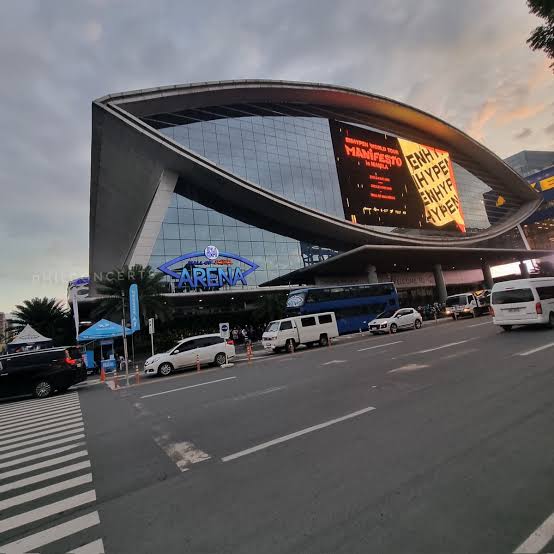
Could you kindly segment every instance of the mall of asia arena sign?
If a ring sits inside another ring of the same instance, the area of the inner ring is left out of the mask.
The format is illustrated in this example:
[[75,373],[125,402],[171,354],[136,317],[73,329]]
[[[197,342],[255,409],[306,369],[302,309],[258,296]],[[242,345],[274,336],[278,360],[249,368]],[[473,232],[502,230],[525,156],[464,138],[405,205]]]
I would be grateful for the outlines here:
[[[205,250],[184,254],[165,263],[157,268],[177,281],[177,289],[182,289],[188,287],[192,289],[217,289],[226,285],[233,286],[240,284],[247,285],[247,276],[260,267],[253,262],[236,254],[221,252],[214,246],[210,244]],[[243,264],[243,269],[236,262]]]

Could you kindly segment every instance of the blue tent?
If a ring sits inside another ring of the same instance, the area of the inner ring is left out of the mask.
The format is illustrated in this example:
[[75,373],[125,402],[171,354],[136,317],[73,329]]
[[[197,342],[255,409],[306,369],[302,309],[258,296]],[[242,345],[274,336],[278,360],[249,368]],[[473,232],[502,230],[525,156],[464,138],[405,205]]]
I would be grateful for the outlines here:
[[[115,338],[123,336],[123,327],[116,323],[103,319],[90,327],[86,330],[79,334],[79,341],[89,341]],[[130,335],[134,332],[130,328],[126,328],[126,335]]]

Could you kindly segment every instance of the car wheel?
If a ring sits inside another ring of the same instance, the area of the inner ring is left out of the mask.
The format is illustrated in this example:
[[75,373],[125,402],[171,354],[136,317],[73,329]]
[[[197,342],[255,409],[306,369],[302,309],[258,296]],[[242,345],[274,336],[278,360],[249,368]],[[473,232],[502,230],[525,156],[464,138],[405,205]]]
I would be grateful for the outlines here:
[[420,319],[416,319],[414,324],[414,328],[416,329],[420,329],[422,326],[422,321]]
[[291,353],[295,352],[296,348],[296,345],[294,340],[292,339],[288,339],[286,343],[286,351],[290,353]]
[[477,311],[478,310],[474,309],[472,311],[472,317],[475,318],[477,317]]
[[161,364],[158,369],[158,375],[165,376],[166,376],[170,375],[173,370],[173,366],[169,363],[165,363]]
[[37,398],[45,398],[51,395],[53,391],[53,388],[50,382],[46,380],[41,380],[34,385],[33,392],[33,396]]
[[226,354],[221,352],[216,355],[214,361],[215,365],[219,366],[220,367],[226,364],[227,362]]
[[502,329],[506,332],[508,332],[512,330],[512,325],[501,325]]
[[392,325],[391,323],[389,330],[391,334],[393,334],[397,333],[398,328],[396,324],[394,322]]
[[326,334],[322,334],[324,335],[321,335],[319,341],[319,345],[323,347],[328,345],[329,342],[328,337]]
[[371,330],[371,334],[375,336],[376,335],[378,335],[378,332],[372,331]]
[[549,313],[548,327],[551,329],[553,329],[554,327],[554,313],[552,312]]

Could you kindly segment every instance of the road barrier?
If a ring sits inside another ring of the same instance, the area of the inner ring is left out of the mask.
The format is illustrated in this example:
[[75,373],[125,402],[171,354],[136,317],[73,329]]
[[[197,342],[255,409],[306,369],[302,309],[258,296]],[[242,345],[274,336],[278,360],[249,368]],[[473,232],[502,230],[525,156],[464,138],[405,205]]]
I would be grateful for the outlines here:
[[201,370],[201,366],[199,356],[197,353],[196,358],[196,370],[199,372]]
[[114,369],[113,376],[113,381],[114,389],[115,389],[119,388],[118,377],[117,371],[118,370]]
[[138,364],[136,365],[135,374],[135,384],[140,384],[140,373]]

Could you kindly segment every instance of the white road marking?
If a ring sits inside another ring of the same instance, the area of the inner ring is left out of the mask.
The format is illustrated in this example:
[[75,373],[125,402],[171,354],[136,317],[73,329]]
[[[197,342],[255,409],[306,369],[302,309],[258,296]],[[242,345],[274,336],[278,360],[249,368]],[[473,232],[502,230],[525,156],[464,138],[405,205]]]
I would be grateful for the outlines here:
[[368,407],[363,409],[346,415],[341,417],[324,422],[298,431],[260,444],[245,450],[223,457],[221,461],[227,462],[253,453],[265,449],[274,445],[282,443],[298,437],[330,426],[359,416],[374,410],[377,409],[374,407]]
[[327,366],[326,365],[336,364],[345,363],[348,361],[346,360],[333,360],[326,362],[321,365]]
[[445,344],[440,346],[427,349],[418,351],[413,354],[421,354],[431,352],[442,349],[454,346],[468,342],[468,341],[472,339],[466,339],[466,340]]
[[32,522],[38,521],[47,517],[96,501],[96,495],[94,490],[91,490],[29,511],[1,520],[0,521],[0,533],[25,525]]
[[62,397],[52,397],[44,399],[37,399],[19,402],[0,405],[0,415],[11,413],[19,413],[29,408],[41,408],[50,405],[71,400],[75,400],[78,396],[76,392],[72,394],[69,394]]
[[82,475],[41,488],[32,490],[30,492],[11,497],[0,502],[0,511],[31,501],[72,488],[92,482],[92,473]]
[[160,392],[146,395],[139,397],[142,399],[149,398],[166,394],[183,390],[194,388],[216,383],[238,378],[236,376],[232,376],[228,377],[196,384]]
[[419,364],[411,363],[413,364],[408,364],[404,366],[388,371],[388,373],[407,372],[414,371],[430,367],[429,365],[425,364]]
[[78,548],[72,550],[67,554],[105,554],[104,546],[102,539],[97,540],[92,542],[84,545]]
[[0,423],[2,423],[23,417],[27,417],[32,415],[45,414],[70,408],[70,407],[79,406],[79,402],[78,399],[72,399],[53,405],[42,406],[35,408],[28,408],[24,410],[17,410],[13,412],[0,414]]
[[[24,440],[38,436],[40,436],[47,431],[56,432],[63,429],[68,429],[80,425],[83,421],[81,416],[70,420],[50,425],[44,425],[36,427],[28,428],[15,432],[1,435],[3,439],[19,438],[19,440]],[[3,440],[0,444],[5,444],[9,441]]]
[[[2,473],[0,473],[0,481],[15,476],[60,464],[65,462],[85,456],[88,456],[88,450],[82,450],[77,452],[66,455],[41,462],[32,465]],[[4,466],[13,465],[20,463],[19,461],[16,461]],[[63,451],[74,447],[73,446],[69,447],[65,447]]]
[[73,420],[80,418],[82,414],[80,409],[75,409],[68,413],[51,418],[40,418],[35,421],[24,423],[19,422],[11,425],[7,428],[2,430],[2,434],[4,437],[4,433],[12,433],[19,432],[23,433],[27,431],[35,431],[33,430],[46,427],[50,428],[56,425],[64,424]]
[[10,482],[4,485],[0,485],[0,494],[19,488],[34,484],[60,476],[90,468],[91,464],[89,460],[80,462],[54,470],[52,470],[16,481]]
[[100,521],[98,512],[93,512],[80,517],[23,538],[8,544],[0,546],[0,551],[3,554],[21,554],[27,552],[36,552],[37,549],[46,545],[99,524]]
[[546,349],[550,348],[554,346],[554,342],[550,343],[548,343],[539,347],[523,352],[514,355],[524,356],[527,356]]
[[538,554],[554,537],[554,512],[519,546],[514,550],[514,554]]
[[269,388],[264,390],[256,391],[231,398],[231,400],[236,401],[248,399],[268,394],[282,390],[286,388],[285,386],[280,386],[276,387]]
[[[75,424],[66,426],[64,431],[58,431],[38,433],[38,438],[35,434],[35,438],[23,437],[18,437],[10,439],[9,440],[0,442],[0,452],[7,451],[12,449],[39,443],[48,440],[60,438],[74,433],[84,431],[84,427],[82,422]],[[22,442],[15,442],[20,441]]]
[[468,328],[470,328],[477,327],[485,325],[491,325],[492,327],[492,323],[491,321],[487,321],[485,322],[469,325]]
[[445,356],[440,357],[439,360],[446,360],[470,354],[478,351],[478,349],[467,349],[462,351],[453,353]]
[[178,443],[174,442],[170,442],[169,434],[164,434],[153,438],[155,441],[182,472],[187,471],[189,465],[205,461],[211,458],[210,455],[196,447],[193,443],[187,442],[182,442]]
[[15,451],[11,451],[7,453],[0,454],[0,460],[4,460],[16,457],[21,455],[39,450],[46,447],[56,446],[70,442],[79,440],[84,438],[84,434],[80,431],[83,429],[77,429],[71,433],[79,433],[68,437],[63,438],[41,444],[28,447]]
[[404,342],[405,341],[393,341],[395,342],[391,342],[384,344],[382,344],[374,346],[358,349],[358,352],[362,352],[368,350],[379,348],[381,348],[397,344]]
[[[68,445],[54,449],[49,450],[34,454],[26,457],[13,460],[6,462],[0,463],[0,469],[1,469],[28,462],[37,459],[48,457],[52,455],[67,451],[84,445],[84,442],[80,442]],[[4,474],[0,474],[0,477],[3,478]]]
[[21,428],[32,423],[50,421],[54,421],[70,415],[74,416],[81,414],[81,409],[77,404],[76,406],[66,410],[60,410],[56,412],[51,412],[47,415],[36,415],[26,418],[16,420],[18,421],[13,421],[9,424],[0,425],[0,431],[20,429]]

